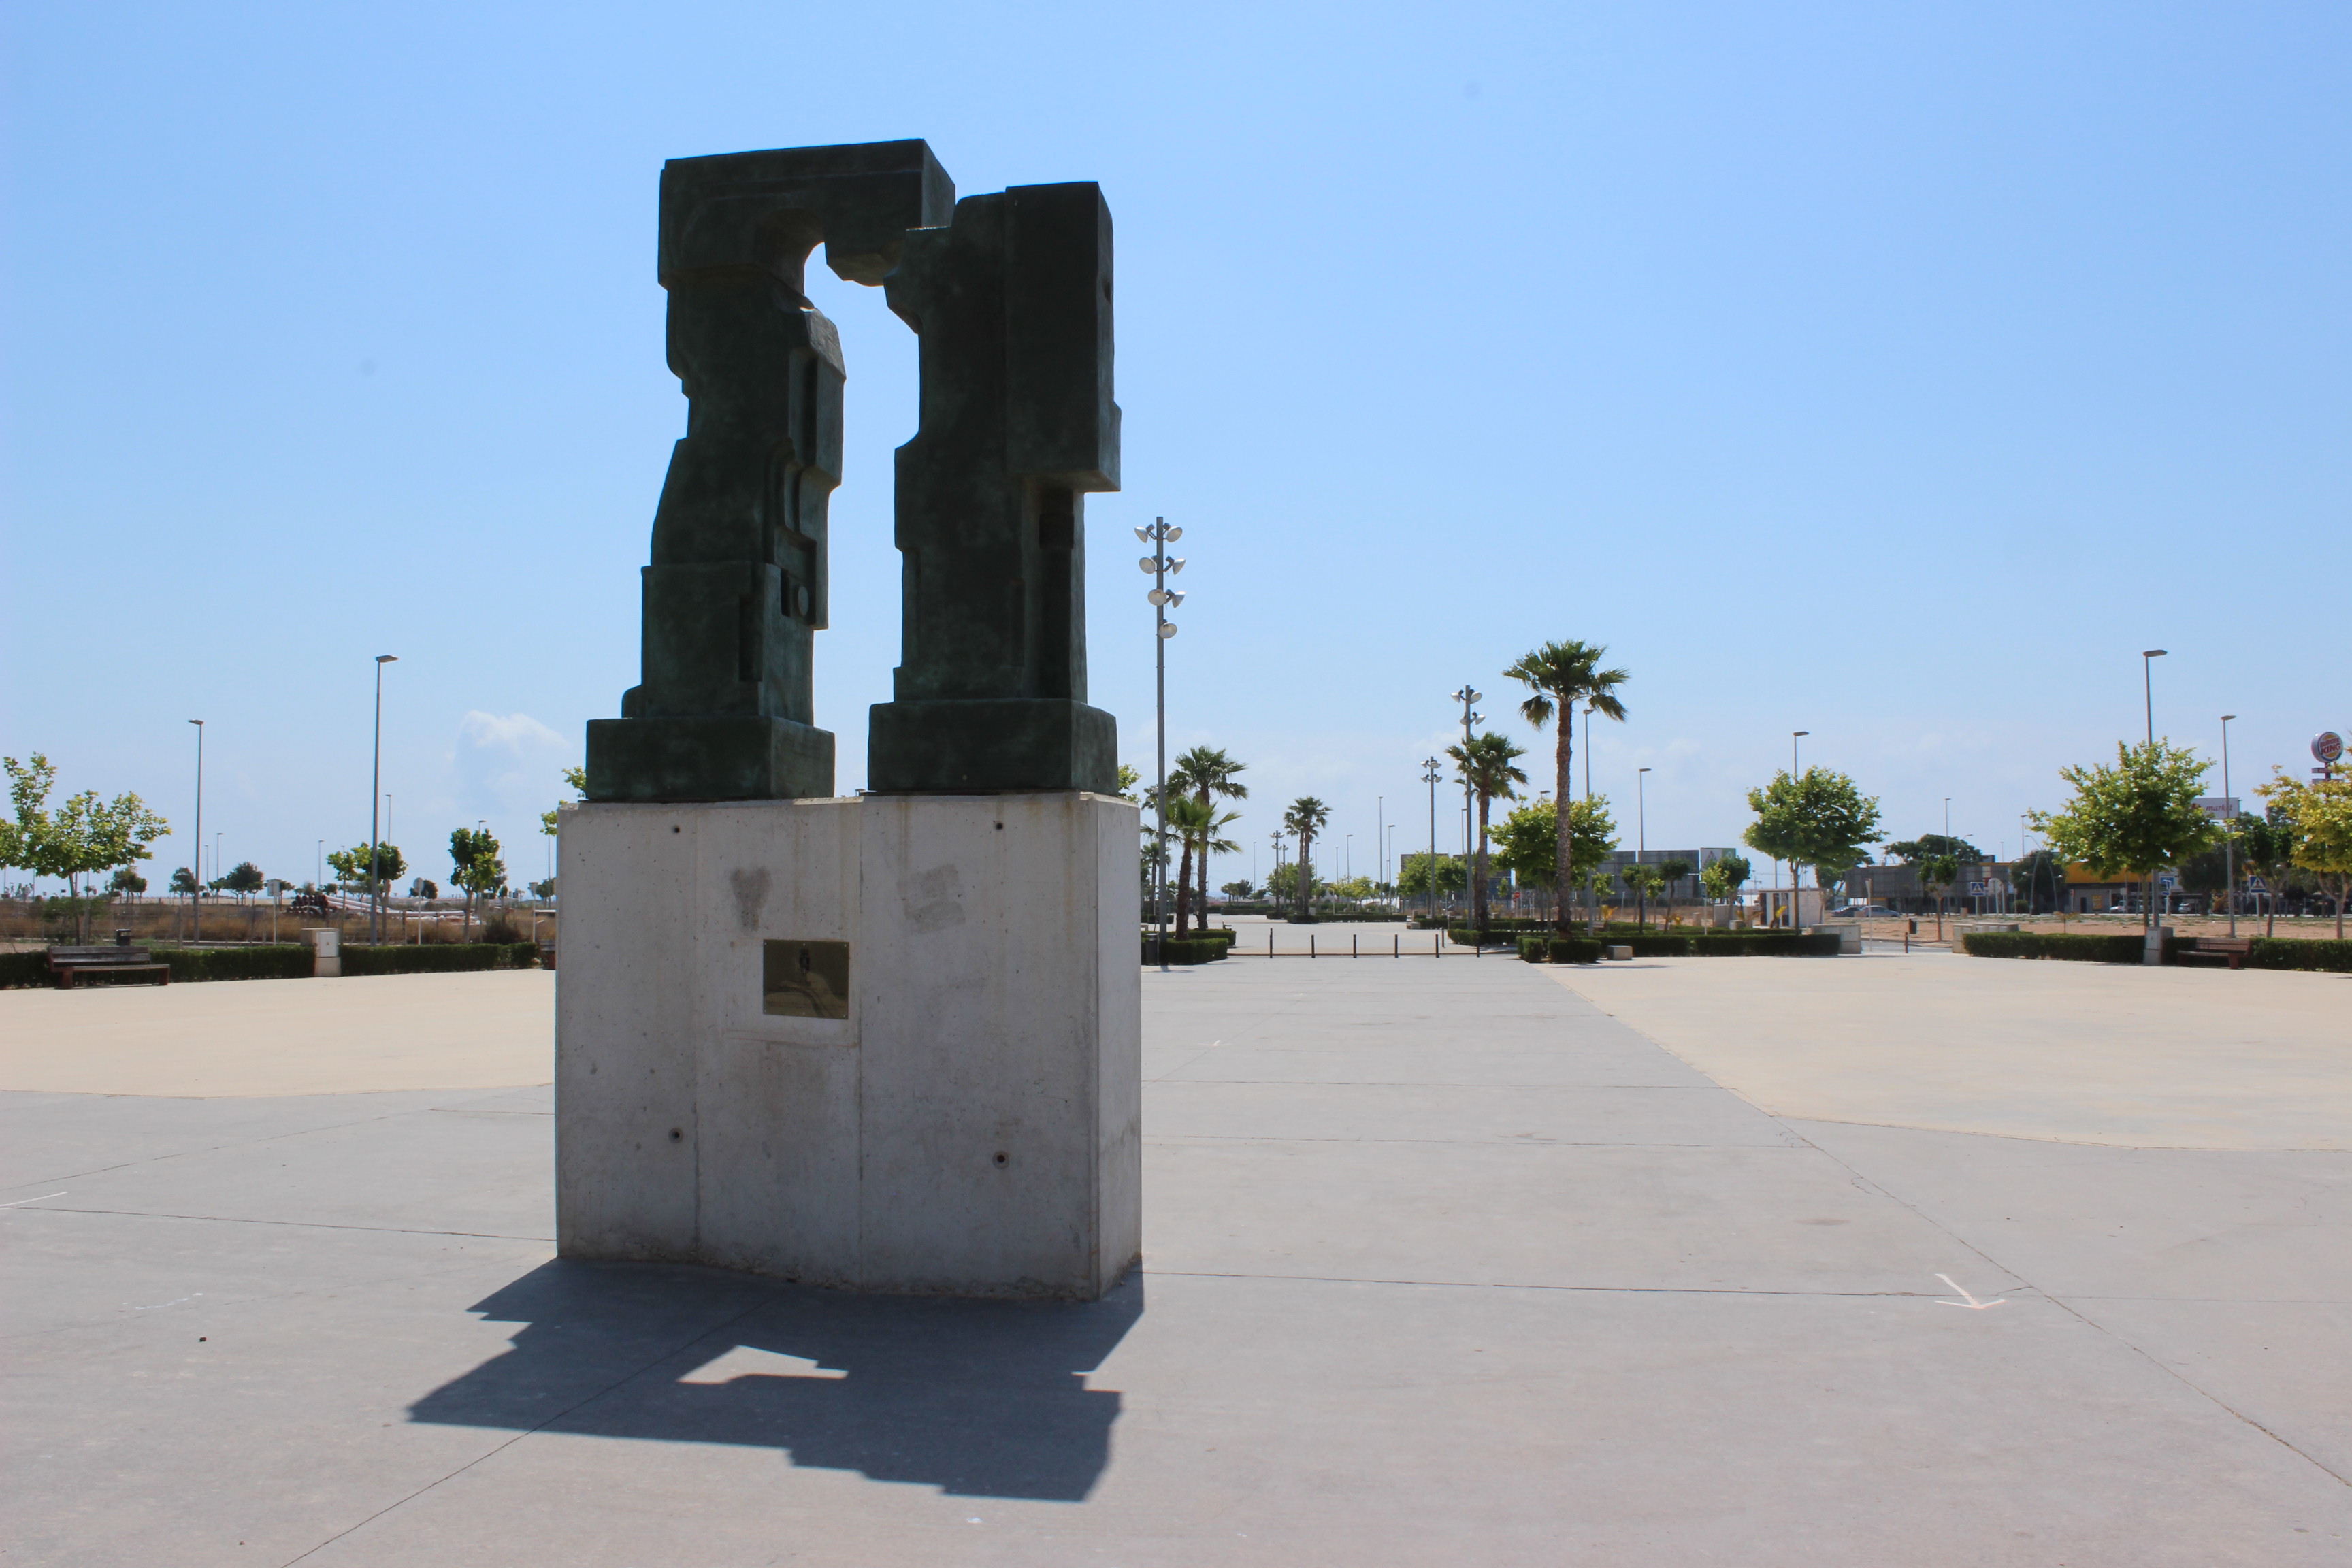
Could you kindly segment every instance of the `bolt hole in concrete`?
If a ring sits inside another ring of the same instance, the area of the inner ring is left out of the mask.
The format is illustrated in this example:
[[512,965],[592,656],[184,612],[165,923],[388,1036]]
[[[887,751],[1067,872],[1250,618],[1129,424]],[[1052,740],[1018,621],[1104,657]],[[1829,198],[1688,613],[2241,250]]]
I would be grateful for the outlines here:
[[1000,1167],[1008,1164],[1008,1156],[1007,1152],[1000,1151],[993,1155],[993,1163]]
[[674,1142],[682,1141],[682,1129],[673,1127],[668,1133],[669,1139]]

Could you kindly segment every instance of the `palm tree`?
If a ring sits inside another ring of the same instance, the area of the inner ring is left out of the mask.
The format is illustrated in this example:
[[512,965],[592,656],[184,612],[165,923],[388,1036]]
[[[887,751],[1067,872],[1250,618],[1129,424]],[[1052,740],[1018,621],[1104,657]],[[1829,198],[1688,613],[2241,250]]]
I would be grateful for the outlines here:
[[1213,827],[1214,809],[1189,795],[1176,792],[1176,780],[1171,776],[1167,813],[1168,828],[1181,847],[1174,915],[1175,934],[1181,939],[1185,933],[1187,910],[1191,893],[1191,873],[1195,843]]
[[[1170,782],[1172,790],[1190,791],[1197,802],[1206,807],[1217,797],[1234,800],[1248,798],[1248,789],[1234,777],[1247,767],[1221,749],[1202,745],[1193,747],[1178,757]],[[1205,931],[1209,885],[1209,849],[1204,849],[1198,865],[1200,899],[1197,906],[1202,931]],[[1213,852],[1232,852],[1220,842]],[[1236,820],[1229,816],[1224,821]]]
[[[1571,761],[1575,712],[1580,703],[1613,721],[1623,721],[1626,712],[1614,689],[1631,678],[1625,669],[1599,668],[1607,649],[1574,639],[1547,644],[1524,656],[1503,673],[1530,688],[1533,694],[1520,705],[1522,716],[1538,730],[1557,718],[1555,799],[1560,803],[1555,884],[1566,889],[1571,879],[1570,816],[1565,805],[1573,798]],[[1558,928],[1562,936],[1569,932],[1569,917],[1564,900],[1558,911]]]
[[1473,925],[1483,934],[1488,920],[1487,889],[1489,807],[1492,798],[1514,798],[1513,784],[1528,783],[1528,775],[1513,764],[1525,750],[1506,736],[1488,731],[1467,742],[1448,747],[1447,752],[1475,795],[1477,819],[1477,842],[1472,874]]
[[1311,847],[1315,837],[1328,821],[1329,809],[1326,803],[1309,795],[1292,802],[1283,819],[1283,826],[1297,836],[1297,847],[1295,864],[1297,868],[1297,912],[1302,918],[1310,914],[1310,884]]

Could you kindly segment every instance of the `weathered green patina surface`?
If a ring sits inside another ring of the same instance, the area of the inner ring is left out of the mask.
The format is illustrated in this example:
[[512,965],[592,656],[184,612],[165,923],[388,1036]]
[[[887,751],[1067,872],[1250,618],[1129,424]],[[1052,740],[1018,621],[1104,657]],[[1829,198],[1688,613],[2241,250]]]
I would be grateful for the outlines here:
[[688,433],[675,447],[644,574],[642,682],[623,697],[623,718],[589,723],[589,798],[658,801],[807,797],[834,791],[833,735],[813,723],[812,635],[826,625],[826,506],[839,480],[844,368],[836,331],[803,293],[804,262],[817,243],[843,279],[885,286],[890,307],[921,336],[921,427],[897,457],[897,543],[905,555],[903,652],[891,701],[871,710],[869,787],[887,793],[1114,788],[1115,721],[1086,703],[1083,494],[1118,489],[1118,413],[1113,400],[1111,225],[1097,185],[1025,186],[956,203],[951,182],[920,141],[676,159],[662,175],[660,278],[669,293],[668,358],[689,400]]

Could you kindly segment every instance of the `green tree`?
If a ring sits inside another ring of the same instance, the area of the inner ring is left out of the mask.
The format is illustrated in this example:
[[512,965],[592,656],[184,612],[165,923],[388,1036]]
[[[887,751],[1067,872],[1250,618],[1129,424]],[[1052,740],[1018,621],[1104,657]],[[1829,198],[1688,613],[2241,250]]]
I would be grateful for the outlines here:
[[[1397,889],[1402,896],[1428,896],[1432,890],[1432,857],[1424,851],[1402,855],[1400,858]],[[1461,891],[1467,884],[1467,871],[1460,857],[1440,855],[1434,860],[1434,877],[1437,894],[1447,894]]]
[[147,879],[130,868],[124,867],[116,869],[110,884],[110,890],[118,895],[135,896],[145,892],[149,885]]
[[1701,887],[1709,899],[1720,902],[1730,902],[1753,875],[1752,866],[1745,858],[1736,853],[1725,853],[1705,866],[1700,875]]
[[1141,798],[1137,792],[1142,777],[1136,768],[1122,763],[1118,765],[1115,792],[1118,797],[1134,802]]
[[173,869],[169,880],[168,889],[170,893],[194,898],[200,894],[200,888],[193,872],[186,866]]
[[372,896],[378,882],[388,884],[408,868],[404,856],[397,845],[381,844],[377,846],[373,870],[372,874],[368,845],[362,844],[347,849],[329,852],[326,858],[329,867],[336,872],[340,882]]
[[[1503,673],[1530,689],[1531,694],[1521,705],[1522,717],[1538,731],[1556,719],[1554,798],[1562,801],[1573,800],[1572,752],[1576,714],[1580,704],[1613,721],[1622,721],[1627,715],[1615,689],[1631,678],[1623,668],[1601,668],[1606,647],[1574,640],[1545,644],[1522,657]],[[1570,886],[1576,877],[1570,818],[1558,818],[1553,877],[1556,886]],[[1556,926],[1562,936],[1570,931],[1565,900],[1559,904]]]
[[1880,816],[1877,797],[1864,797],[1849,776],[1815,766],[1797,777],[1780,771],[1767,787],[1748,791],[1748,801],[1758,820],[1742,835],[1745,844],[1791,865],[1791,905],[1794,910],[1800,867],[1817,868],[1828,868],[1833,879],[1862,861],[1867,845],[1877,842]]
[[2026,910],[2032,913],[2050,912],[2064,908],[2065,865],[2046,849],[2037,849],[2021,858],[2012,869],[2011,879],[2017,890],[2024,900]]
[[247,896],[262,889],[267,881],[266,876],[253,861],[246,860],[239,863],[220,880],[224,889],[237,895],[241,903]]
[[1244,879],[1221,885],[1218,890],[1232,900],[1249,900],[1256,897],[1256,891],[1250,881]]
[[460,828],[452,831],[449,841],[449,851],[454,868],[451,881],[466,890],[465,910],[461,921],[461,934],[470,935],[471,914],[478,898],[506,886],[508,873],[501,858],[499,842],[487,829],[470,830]]
[[[1171,790],[1189,791],[1201,805],[1207,805],[1218,799],[1234,800],[1247,799],[1248,790],[1236,776],[1247,767],[1221,749],[1197,744],[1179,756],[1170,780]],[[1199,893],[1197,910],[1202,931],[1206,929],[1210,853],[1233,853],[1233,847],[1219,840],[1213,849],[1202,854],[1198,864]],[[1238,819],[1237,815],[1220,819],[1225,824]]]
[[2314,873],[2332,896],[2335,908],[2335,938],[2344,939],[2347,884],[2352,884],[2352,780],[2326,779],[2307,784],[2293,781],[2280,772],[2256,793],[2281,805],[2298,839],[2291,856],[2294,864]]
[[87,910],[82,908],[82,881],[89,877],[152,858],[148,845],[169,831],[166,820],[148,808],[136,794],[125,793],[108,802],[93,791],[82,791],[66,799],[53,813],[47,808],[47,798],[55,778],[56,768],[44,754],[34,753],[27,764],[11,757],[0,759],[8,774],[15,817],[4,844],[8,864],[64,879],[77,909],[77,937],[87,941]]
[[2188,750],[2155,741],[2138,745],[2118,742],[2116,767],[2066,767],[2059,774],[2075,792],[2064,810],[2055,814],[2032,813],[2028,819],[2058,856],[2085,864],[2103,879],[2126,873],[2147,883],[2143,901],[2144,924],[2152,930],[2155,922],[2154,877],[2158,871],[2203,849],[2217,839],[2219,829],[2196,805],[2209,765]]
[[1958,861],[1950,854],[1928,855],[1916,863],[1916,875],[1924,891],[1931,891],[1936,899],[1937,937],[1940,942],[1943,937],[1944,894],[1955,881],[1958,873]]
[[[564,784],[574,792],[576,796],[585,798],[585,777],[584,765],[562,767],[562,775]],[[551,808],[540,817],[542,834],[549,837],[557,837],[560,832],[559,817],[561,802],[558,806]]]
[[[1237,814],[1219,814],[1214,805],[1190,795],[1171,795],[1168,814],[1169,826],[1181,848],[1175,916],[1176,935],[1183,936],[1192,891],[1190,874],[1196,854],[1203,865],[1212,853],[1230,853],[1239,847],[1222,837],[1222,830],[1237,818]],[[1204,890],[1196,908],[1191,910],[1198,931],[1207,930]]]
[[1315,837],[1328,821],[1328,805],[1309,795],[1297,798],[1284,814],[1283,827],[1297,836],[1297,858],[1295,863],[1300,871],[1296,892],[1297,910],[1302,916],[1308,914],[1313,892],[1312,846]]
[[1689,861],[1678,857],[1670,857],[1654,864],[1669,902],[1669,917],[1671,913],[1671,902],[1682,879],[1691,875],[1693,868]]
[[1923,835],[1918,839],[1888,843],[1885,847],[1887,853],[1906,863],[1916,863],[1930,856],[1940,855],[1949,856],[1962,863],[1985,863],[1990,857],[1963,838],[1931,833]]
[[1514,764],[1525,750],[1500,733],[1487,731],[1445,750],[1475,795],[1477,834],[1472,876],[1472,915],[1474,926],[1483,932],[1488,924],[1488,837],[1491,802],[1496,798],[1514,798],[1514,785],[1528,783],[1528,775]]
[[1617,867],[1617,876],[1636,895],[1638,901],[1638,923],[1641,929],[1646,929],[1646,905],[1648,898],[1664,886],[1666,880],[1662,865],[1634,862]]
[[[1521,886],[1556,889],[1559,812],[1555,801],[1543,799],[1516,807],[1493,830],[1496,846],[1493,865],[1515,877]],[[1570,892],[1580,889],[1584,872],[1601,864],[1616,845],[1616,827],[1611,816],[1606,796],[1592,796],[1572,801],[1569,808],[1571,853]]]
[[2266,937],[2273,936],[2277,896],[2287,891],[2298,868],[2294,863],[2299,837],[2294,820],[2284,803],[2273,802],[2261,816],[2241,816],[2234,824],[2238,847],[2244,872],[2263,878],[2268,890],[2263,900]]

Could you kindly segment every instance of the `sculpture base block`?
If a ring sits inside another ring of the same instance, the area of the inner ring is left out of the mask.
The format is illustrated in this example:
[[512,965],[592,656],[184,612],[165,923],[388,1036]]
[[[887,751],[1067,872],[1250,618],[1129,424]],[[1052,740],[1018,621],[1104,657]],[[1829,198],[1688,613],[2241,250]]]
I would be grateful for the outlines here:
[[868,786],[876,793],[963,794],[1073,790],[1114,795],[1118,774],[1116,720],[1110,713],[1068,699],[964,699],[903,700],[874,705],[869,710]]
[[557,1214],[560,1253],[573,1258],[692,1262],[872,1292],[1095,1300],[1113,1286],[1139,1255],[1139,968],[1135,953],[1137,807],[1118,798],[1069,792],[974,797],[912,796],[693,805],[581,804],[562,810],[562,969],[557,1008]]
[[753,715],[594,719],[587,723],[585,795],[598,801],[669,802],[802,799],[832,795],[835,777],[835,738],[832,732],[791,721]]

